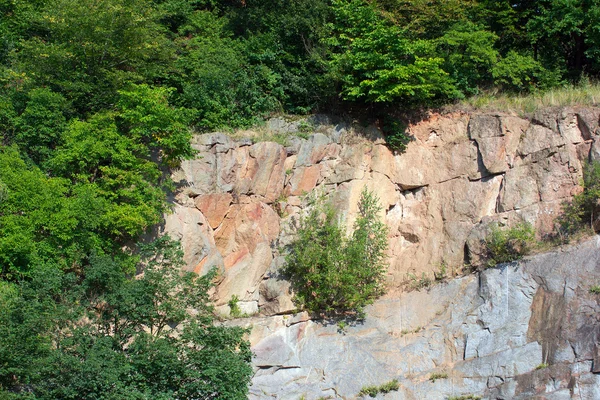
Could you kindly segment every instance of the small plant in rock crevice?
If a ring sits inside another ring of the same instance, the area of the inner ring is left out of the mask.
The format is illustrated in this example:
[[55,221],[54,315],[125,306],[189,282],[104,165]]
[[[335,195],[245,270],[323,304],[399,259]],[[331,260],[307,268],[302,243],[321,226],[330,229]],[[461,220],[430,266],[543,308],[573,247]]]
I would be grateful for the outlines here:
[[570,241],[587,228],[592,232],[600,230],[600,162],[595,161],[585,165],[583,173],[583,191],[573,197],[571,201],[563,204],[562,214],[556,220],[556,234],[562,243]]
[[600,294],[600,285],[594,285],[589,288],[589,293],[592,294]]
[[230,313],[231,317],[236,318],[242,317],[243,315],[238,303],[239,303],[239,299],[237,295],[232,295],[231,299],[228,301],[228,305],[230,309]]
[[435,372],[430,375],[429,380],[434,383],[435,383],[436,380],[445,379],[449,378],[448,377],[448,374],[445,372],[440,372],[442,373]]
[[530,252],[536,243],[535,236],[535,232],[533,226],[528,223],[524,222],[507,229],[500,229],[498,225],[492,225],[490,234],[486,237],[485,242],[487,250],[487,266],[490,267],[502,263],[510,262],[518,260]]
[[378,386],[375,385],[363,387],[357,396],[369,396],[374,398],[380,393],[385,394],[390,392],[399,390],[400,386],[398,380],[395,379],[393,380]]
[[434,271],[434,277],[435,281],[442,281],[446,278],[447,274],[447,270],[448,268],[445,262],[441,262],[439,266],[437,271]]
[[432,283],[432,279],[430,278],[423,271],[420,278],[418,278],[415,274],[411,273],[408,273],[409,285],[410,289],[415,290],[419,290],[426,289],[430,287]]
[[448,400],[481,400],[481,398],[482,397],[471,394],[467,395],[465,395],[448,397]]

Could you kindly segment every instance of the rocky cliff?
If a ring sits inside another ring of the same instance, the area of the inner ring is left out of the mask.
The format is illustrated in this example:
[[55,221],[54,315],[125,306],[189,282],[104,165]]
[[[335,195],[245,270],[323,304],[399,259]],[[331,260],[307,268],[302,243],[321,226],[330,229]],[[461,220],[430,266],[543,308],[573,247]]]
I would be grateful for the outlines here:
[[[524,220],[534,224],[540,236],[550,231],[563,202],[579,191],[584,160],[600,158],[599,123],[600,109],[545,110],[528,119],[498,114],[470,114],[435,115],[408,128],[413,139],[403,154],[390,153],[373,127],[360,136],[351,126],[318,119],[311,120],[310,133],[289,137],[286,145],[231,138],[223,134],[198,135],[193,142],[199,157],[185,163],[173,176],[179,187],[174,200],[174,212],[167,216],[164,230],[183,242],[188,269],[202,273],[215,266],[222,272],[215,296],[221,313],[229,312],[228,301],[236,295],[243,312],[256,316],[236,323],[251,324],[256,372],[251,389],[253,398],[354,398],[363,386],[398,379],[402,387],[385,398],[440,399],[469,393],[490,398],[527,398],[543,392],[547,398],[600,398],[600,381],[595,374],[598,336],[597,299],[587,292],[592,282],[600,283],[597,243],[592,241],[567,251],[545,254],[520,263],[446,281],[426,291],[406,293],[402,290],[414,277],[431,276],[444,265],[450,277],[461,274],[465,265],[477,264],[482,254],[482,242],[492,222],[508,225]],[[388,294],[367,310],[367,320],[341,333],[302,314],[295,315],[288,284],[278,273],[284,261],[278,249],[290,240],[294,218],[303,207],[303,194],[317,190],[330,195],[346,225],[352,225],[360,192],[365,185],[379,196],[384,209],[381,216],[389,227]],[[271,131],[295,131],[308,125],[288,124],[278,119],[270,124]],[[448,377],[429,381],[432,372]]]

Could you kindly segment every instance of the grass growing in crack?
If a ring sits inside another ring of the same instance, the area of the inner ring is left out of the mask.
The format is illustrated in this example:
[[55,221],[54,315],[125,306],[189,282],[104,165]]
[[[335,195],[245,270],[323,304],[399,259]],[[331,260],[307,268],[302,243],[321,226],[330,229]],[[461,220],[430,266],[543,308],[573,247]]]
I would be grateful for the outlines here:
[[359,396],[365,396],[376,397],[378,393],[383,393],[383,394],[398,390],[400,386],[398,380],[395,379],[393,380],[378,386],[375,385],[371,386],[366,386],[362,388],[358,395]]
[[409,283],[409,287],[413,290],[417,290],[426,289],[430,287],[432,283],[432,278],[428,278],[424,271],[419,279],[415,274],[411,273],[408,273]]
[[446,379],[448,378],[448,374],[446,372],[443,372],[439,373],[432,373],[429,378],[429,380],[432,382],[436,382],[434,381],[442,379]]
[[500,229],[498,225],[492,225],[491,232],[489,236],[484,240],[487,248],[488,256],[487,266],[490,267],[502,263],[515,261],[520,259],[525,255],[529,253],[536,243],[535,236],[535,230],[531,224],[524,222],[507,229]]

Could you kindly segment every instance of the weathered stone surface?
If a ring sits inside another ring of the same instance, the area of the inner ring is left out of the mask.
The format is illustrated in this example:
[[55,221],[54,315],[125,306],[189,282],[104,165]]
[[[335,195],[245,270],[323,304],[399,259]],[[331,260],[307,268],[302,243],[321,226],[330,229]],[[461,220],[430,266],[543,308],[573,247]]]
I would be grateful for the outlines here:
[[215,229],[218,227],[227,213],[230,205],[233,199],[232,195],[228,193],[215,193],[213,194],[204,195],[196,197],[195,202],[196,207],[200,210],[207,219],[211,227]]
[[264,197],[267,202],[274,202],[281,194],[284,186],[286,153],[282,146],[271,142],[264,142],[253,145],[249,150],[249,154],[256,162],[252,164],[255,169],[248,169],[242,179],[248,179],[251,183],[247,193]]
[[286,190],[288,195],[297,196],[305,194],[313,190],[316,186],[321,176],[321,165],[310,165],[312,166],[299,167],[292,173]]
[[184,252],[184,260],[187,266],[186,269],[202,274],[207,273],[210,269],[216,268],[222,272],[223,266],[223,261],[221,255],[216,249],[214,240],[208,222],[198,209],[176,205],[173,213],[166,216],[163,232],[180,241]]
[[498,208],[500,212],[522,209],[540,201],[540,195],[536,178],[531,166],[527,165],[514,168],[508,171],[505,175],[505,179],[498,203]]
[[432,114],[426,119],[418,123],[409,126],[408,133],[413,137],[418,145],[433,148],[438,147],[443,144],[447,144],[461,141],[468,138],[468,133],[467,133],[470,115],[458,113],[444,115]]
[[221,225],[215,232],[215,242],[217,247],[224,257],[228,257],[231,253],[238,252],[242,249],[247,249],[249,253],[252,253],[258,244],[262,242],[270,243],[278,237],[279,233],[279,217],[270,206],[264,203],[251,203],[247,204],[234,204],[231,208],[226,218]]
[[[436,398],[472,394],[488,398],[530,398],[534,395],[562,398],[575,379],[583,393],[596,394],[598,380],[590,373],[592,355],[582,356],[573,364],[558,363],[546,358],[544,339],[541,343],[528,333],[542,322],[550,332],[544,335],[554,343],[560,343],[587,324],[600,330],[600,320],[577,319],[585,310],[577,307],[578,297],[571,297],[564,292],[564,281],[571,282],[569,286],[585,288],[590,277],[600,279],[600,238],[595,239],[565,252],[557,252],[535,257],[518,265],[508,265],[483,272],[479,280],[469,276],[436,286],[429,291],[405,293],[395,298],[384,298],[368,308],[365,322],[347,327],[344,335],[334,326],[303,319],[298,322],[287,316],[250,320],[257,330],[251,337],[255,354],[254,363],[258,370],[253,380],[250,398],[263,398],[267,395],[279,398],[296,398],[303,395],[313,399],[330,394],[337,398],[354,398],[363,386],[384,383],[392,379],[399,379],[401,390],[387,394],[386,399]],[[545,290],[571,306],[554,310],[559,318],[542,314],[535,318],[537,295]],[[428,379],[432,372],[445,372],[449,377],[432,383]],[[577,343],[590,343],[593,349],[595,336],[582,336],[576,338]],[[555,324],[560,324],[564,317],[575,323],[557,331]],[[580,265],[586,276],[569,266],[574,264]],[[545,361],[551,367],[541,370],[535,369]],[[580,296],[589,300],[590,294]]]
[[524,156],[555,147],[564,145],[566,141],[558,132],[541,125],[532,124],[527,130],[524,135],[517,150],[519,155]]
[[313,135],[307,140],[303,141],[296,160],[295,167],[305,166],[315,164],[324,159],[328,153],[328,145],[332,142],[330,138],[322,134],[318,133]]
[[260,286],[260,296],[259,305],[261,312],[270,315],[283,314],[292,312],[297,308],[292,301],[292,296],[290,290],[290,285],[289,281],[277,278],[271,278],[263,281]]
[[468,127],[469,135],[470,139],[478,140],[484,138],[488,138],[499,137],[504,135],[501,128],[501,122],[498,116],[494,115],[475,115],[470,118]]
[[[477,280],[470,276],[444,283],[426,292],[403,293],[413,278],[430,277],[443,266],[451,276],[463,270],[465,264],[478,265],[485,263],[485,239],[493,222],[506,227],[524,221],[532,223],[541,235],[551,231],[562,204],[581,190],[582,161],[600,156],[599,111],[581,108],[551,110],[536,114],[532,120],[501,114],[468,114],[435,115],[408,128],[413,139],[404,153],[394,154],[386,148],[375,125],[368,129],[373,140],[357,137],[351,125],[328,126],[318,123],[319,132],[306,139],[291,138],[286,149],[275,143],[234,140],[220,133],[195,136],[193,143],[201,158],[184,162],[172,176],[177,185],[174,213],[166,217],[165,230],[183,242],[187,269],[203,273],[216,265],[222,273],[215,293],[218,312],[229,313],[227,301],[235,294],[243,311],[272,317],[253,320],[252,343],[259,344],[251,398],[349,398],[353,398],[362,386],[400,379],[401,389],[384,397],[391,399],[435,399],[472,393],[489,398],[570,398],[574,386],[590,399],[595,397],[596,376],[591,371],[599,340],[597,300],[590,295],[576,270],[599,282],[595,252],[583,249],[588,259],[559,252],[534,262],[487,271]],[[295,309],[289,283],[279,274],[284,258],[277,250],[293,240],[293,222],[306,204],[301,195],[317,190],[331,195],[336,209],[350,231],[356,216],[358,199],[364,186],[375,192],[382,204],[381,216],[389,227],[389,267],[386,279],[389,295],[369,308],[366,322],[348,328],[346,335],[337,334],[335,326],[324,326],[305,316],[286,316]],[[448,372],[448,378],[429,382],[431,372]],[[277,121],[271,130],[292,128]],[[542,362],[551,364],[547,369],[535,370]]]

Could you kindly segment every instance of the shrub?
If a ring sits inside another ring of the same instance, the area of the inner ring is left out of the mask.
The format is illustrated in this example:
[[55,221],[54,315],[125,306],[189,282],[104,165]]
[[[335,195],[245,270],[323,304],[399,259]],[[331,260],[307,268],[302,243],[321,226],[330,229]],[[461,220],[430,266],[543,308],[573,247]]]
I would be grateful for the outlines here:
[[591,229],[598,230],[600,219],[600,162],[595,161],[584,166],[583,186],[584,190],[573,197],[572,201],[563,205],[563,212],[557,219],[558,235],[564,242],[588,225]]
[[344,232],[344,228],[336,217],[333,207],[322,198],[311,200],[310,209],[307,214],[299,219],[296,240],[291,244],[284,272],[290,279],[294,290],[296,303],[302,308],[311,312],[332,316],[347,314],[363,315],[363,308],[383,293],[383,279],[385,271],[385,252],[387,248],[387,229],[377,216],[379,210],[378,199],[367,190],[363,190],[359,202],[359,212],[351,236],[347,237]]
[[410,141],[410,137],[406,134],[407,126],[399,120],[387,116],[383,118],[382,129],[385,136],[385,140],[387,145],[389,149],[395,152],[403,152]]
[[239,299],[237,295],[233,295],[229,301],[228,300],[228,305],[230,309],[230,316],[234,318],[237,318],[242,316],[243,315],[238,303]]
[[492,226],[490,235],[486,238],[485,242],[488,253],[488,260],[487,265],[491,266],[502,263],[514,261],[520,259],[525,255],[528,254],[535,243],[535,231],[531,224],[524,222],[508,229],[502,230],[496,225]]
[[589,292],[591,294],[600,294],[600,285],[595,285],[590,287]]

